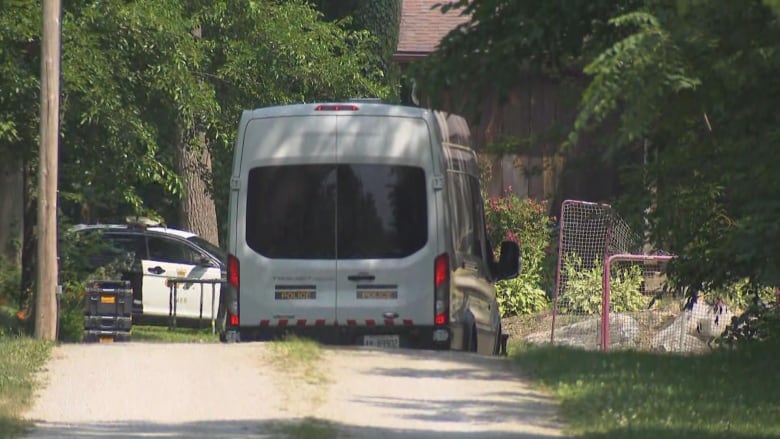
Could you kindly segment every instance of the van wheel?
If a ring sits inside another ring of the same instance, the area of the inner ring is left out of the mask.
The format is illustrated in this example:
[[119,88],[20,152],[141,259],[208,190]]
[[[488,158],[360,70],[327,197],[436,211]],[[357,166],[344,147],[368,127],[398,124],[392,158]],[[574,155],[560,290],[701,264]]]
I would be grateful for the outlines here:
[[215,321],[216,327],[217,332],[219,336],[219,340],[222,342],[227,342],[225,334],[226,328],[226,308],[222,302],[220,301],[218,308],[217,316]]
[[476,326],[472,326],[470,339],[469,342],[469,351],[472,352],[476,353],[478,350],[477,337],[477,333]]
[[501,354],[501,350],[502,332],[501,326],[499,326],[497,331],[495,340],[494,344],[493,355],[499,355]]

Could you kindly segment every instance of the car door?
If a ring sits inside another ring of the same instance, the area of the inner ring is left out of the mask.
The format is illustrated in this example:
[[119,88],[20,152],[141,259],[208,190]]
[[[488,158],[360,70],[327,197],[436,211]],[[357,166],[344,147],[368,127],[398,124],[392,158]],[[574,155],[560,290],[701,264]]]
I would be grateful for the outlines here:
[[495,338],[501,324],[499,307],[496,298],[495,290],[488,264],[488,250],[486,228],[484,217],[484,205],[480,190],[479,181],[475,175],[468,175],[467,179],[471,194],[470,201],[470,206],[472,210],[473,224],[472,242],[469,259],[473,261],[475,269],[471,296],[474,300],[471,308],[476,320],[479,340],[478,345],[480,353],[489,354],[493,353]]
[[103,253],[103,256],[108,255],[112,262],[123,260],[121,267],[121,274],[122,280],[129,281],[133,292],[133,314],[143,314],[143,295],[142,284],[143,280],[142,263],[147,254],[144,237],[141,233],[108,231],[103,235],[110,245],[107,253]]
[[[432,325],[434,316],[434,263],[436,256],[436,216],[433,184],[429,181],[432,174],[432,155],[427,125],[422,119],[360,116],[340,120],[338,149],[339,157],[338,177],[337,320],[348,325],[389,327],[398,326]],[[370,338],[363,341],[370,345]]]
[[490,353],[495,343],[493,339],[500,323],[498,307],[495,298],[494,287],[490,278],[486,254],[487,249],[481,197],[478,181],[473,175],[450,170],[448,181],[450,193],[452,197],[451,209],[453,241],[455,249],[455,260],[453,273],[452,298],[458,316],[457,320],[464,322],[468,326],[457,329],[463,332],[462,337],[464,350],[478,348],[480,352]]
[[[221,274],[220,267],[211,262],[203,263],[206,256],[182,240],[163,236],[146,236],[148,257],[142,261],[143,283],[143,307],[145,315],[167,316],[169,312],[170,296],[170,278],[189,278],[195,281],[203,279],[219,279]],[[211,286],[193,282],[177,282],[176,287],[177,291],[176,312],[178,317],[198,318],[202,314],[206,318],[211,318],[212,302]],[[214,297],[214,303],[218,303],[219,297]]]
[[240,265],[240,286],[239,311],[241,324],[261,327],[308,326],[335,325],[336,263],[336,116],[319,113],[315,116],[266,118],[253,120],[247,125],[241,159],[244,168],[237,194],[233,252]]

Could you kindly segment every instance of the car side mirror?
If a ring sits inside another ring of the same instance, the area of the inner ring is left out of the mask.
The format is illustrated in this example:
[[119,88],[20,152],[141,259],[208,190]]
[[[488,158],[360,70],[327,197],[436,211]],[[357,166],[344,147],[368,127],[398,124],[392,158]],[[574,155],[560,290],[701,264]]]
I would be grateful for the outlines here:
[[494,277],[498,280],[511,279],[518,276],[520,267],[520,250],[517,242],[505,241],[501,243],[499,260],[496,266],[496,272]]

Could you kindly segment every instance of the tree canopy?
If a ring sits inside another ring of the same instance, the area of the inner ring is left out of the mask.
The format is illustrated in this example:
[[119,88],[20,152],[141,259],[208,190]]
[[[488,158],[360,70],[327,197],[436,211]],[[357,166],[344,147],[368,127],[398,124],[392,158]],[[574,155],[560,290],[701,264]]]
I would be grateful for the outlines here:
[[747,277],[762,285],[780,285],[780,160],[780,113],[776,108],[780,93],[780,5],[776,0],[716,1],[683,0],[565,1],[464,0],[445,4],[442,9],[459,8],[472,16],[472,20],[449,34],[433,57],[417,66],[416,72],[434,97],[459,84],[471,84],[471,100],[486,92],[504,93],[514,86],[520,73],[531,70],[555,77],[571,75],[584,78],[585,84],[576,121],[569,127],[570,135],[562,147],[576,143],[584,132],[595,138],[605,160],[619,161],[625,170],[623,205],[632,208],[626,215],[640,217],[646,208],[653,244],[678,255],[672,273],[686,283],[718,285]]
[[[371,62],[370,44],[375,40],[368,32],[347,29],[340,22],[328,22],[310,3],[303,0],[190,1],[176,0],[112,0],[62,3],[62,78],[60,203],[66,214],[77,220],[115,220],[126,215],[153,212],[169,217],[183,190],[175,165],[177,138],[182,130],[205,132],[205,146],[212,150],[215,163],[215,190],[225,190],[233,140],[242,109],[295,102],[342,99],[355,96],[386,96],[389,90],[380,69]],[[41,0],[0,0],[0,157],[34,163],[38,144]],[[199,147],[194,140],[189,147]]]

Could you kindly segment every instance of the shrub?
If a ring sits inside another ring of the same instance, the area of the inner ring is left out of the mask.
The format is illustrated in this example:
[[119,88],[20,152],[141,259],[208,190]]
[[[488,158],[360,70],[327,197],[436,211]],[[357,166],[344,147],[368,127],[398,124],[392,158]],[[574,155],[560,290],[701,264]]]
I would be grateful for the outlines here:
[[[564,313],[595,314],[601,313],[603,289],[603,265],[600,260],[596,260],[592,267],[588,268],[577,255],[573,255],[564,261],[563,270],[567,279],[565,293],[559,298],[558,309]],[[643,276],[639,265],[633,264],[626,268],[619,268],[612,271],[612,277],[610,287],[610,311],[615,312],[635,311],[641,309],[647,305],[647,300],[641,291]]]
[[499,305],[503,316],[537,312],[549,306],[549,296],[546,292],[552,290],[554,277],[549,272],[555,265],[549,262],[554,259],[551,242],[554,219],[547,215],[547,203],[526,199],[521,199],[508,188],[503,195],[488,198],[485,203],[485,211],[488,236],[493,248],[497,248],[501,242],[507,240],[517,242],[520,248],[521,260],[520,275],[515,279],[500,281],[496,286]]
[[19,306],[19,302],[21,298],[21,269],[15,264],[0,256],[0,306],[5,305],[13,307]]
[[0,338],[12,335],[21,335],[21,329],[16,316],[16,309],[5,305],[0,305]]
[[17,312],[22,304],[23,298],[21,287],[21,269],[18,265],[0,256],[0,337],[11,335],[18,335],[24,332],[24,328],[17,316]]
[[756,299],[764,303],[769,303],[775,301],[775,293],[774,288],[758,286],[751,284],[749,279],[745,279],[720,287],[706,293],[709,297],[715,297],[723,299],[735,310],[746,310],[754,303]]
[[732,306],[744,310],[739,316],[734,317],[718,341],[720,345],[730,347],[741,347],[759,342],[768,342],[773,343],[780,348],[780,292],[774,288],[754,284],[747,279],[715,291],[731,302]]
[[721,337],[718,341],[720,345],[731,347],[738,347],[743,346],[757,342],[765,342],[773,343],[780,346],[780,304],[765,303],[759,300],[755,300],[740,316],[734,318]]
[[522,274],[516,278],[498,282],[496,286],[496,291],[498,303],[501,311],[502,316],[525,314],[539,312],[548,308],[550,303],[549,299],[545,291],[535,286],[537,283],[526,278],[529,277]]
[[610,311],[619,312],[637,311],[646,308],[649,302],[648,298],[642,294],[641,290],[644,279],[641,266],[637,264],[632,264],[624,269],[613,270],[612,277],[610,284]]
[[81,341],[83,337],[84,323],[84,300],[87,282],[94,279],[105,280],[117,280],[121,278],[121,272],[127,269],[130,260],[120,259],[111,262],[104,266],[96,268],[90,259],[94,255],[105,250],[108,245],[99,234],[87,233],[75,233],[63,226],[59,239],[60,281],[63,287],[63,293],[60,299],[59,318],[59,332],[58,337],[60,341],[72,342]]
[[[58,240],[59,282],[64,292],[59,300],[58,340],[63,341],[79,341],[83,338],[84,318],[84,297],[87,281],[92,279],[109,280],[120,279],[122,270],[126,269],[128,260],[116,260],[103,267],[95,267],[89,257],[106,249],[107,244],[99,235],[87,233],[73,233],[68,225],[61,225]],[[21,268],[0,257],[0,336],[19,333],[25,331],[25,326],[34,324],[33,317],[29,316],[26,324],[17,317],[17,310],[25,307],[32,293],[24,294],[21,290]]]

